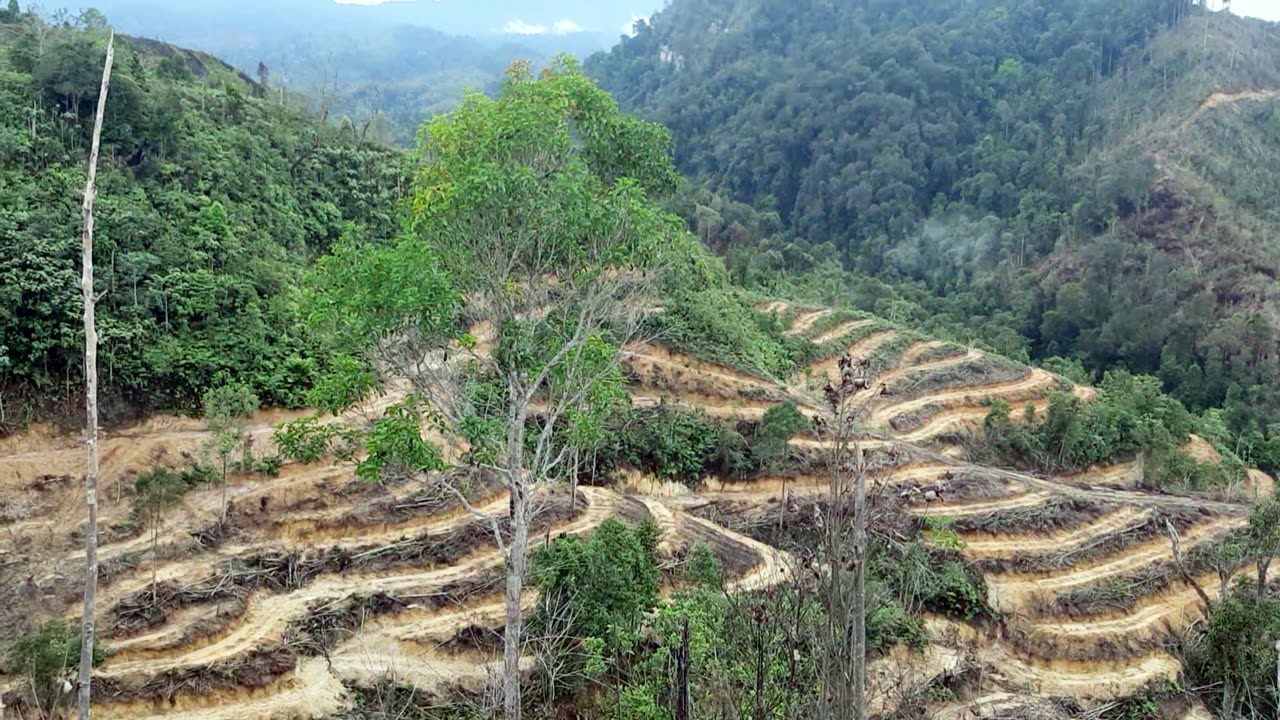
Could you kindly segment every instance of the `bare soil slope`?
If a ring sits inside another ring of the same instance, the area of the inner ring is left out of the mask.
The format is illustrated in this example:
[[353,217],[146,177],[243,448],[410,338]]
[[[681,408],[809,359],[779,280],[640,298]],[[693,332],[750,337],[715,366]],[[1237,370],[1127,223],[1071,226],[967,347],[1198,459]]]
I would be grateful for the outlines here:
[[[213,533],[220,505],[216,487],[193,491],[162,527],[155,559],[147,535],[130,517],[132,476],[155,466],[184,467],[199,455],[206,438],[198,420],[159,418],[105,434],[99,629],[109,657],[97,672],[98,718],[286,718],[328,716],[351,703],[349,689],[391,675],[425,690],[482,689],[492,676],[497,649],[456,640],[501,627],[500,556],[487,522],[506,513],[506,497],[492,490],[476,492],[475,514],[431,493],[427,480],[380,487],[356,482],[349,462],[284,467],[277,478],[247,474],[232,478],[230,520],[225,532]],[[998,628],[976,628],[931,618],[934,643],[924,655],[894,652],[877,664],[872,681],[878,709],[893,709],[903,682],[919,686],[966,666],[983,668],[971,702],[984,708],[1031,707],[1039,697],[1065,695],[1085,703],[1120,697],[1181,670],[1162,640],[1196,618],[1196,598],[1170,568],[1167,541],[1150,532],[1154,517],[1185,517],[1184,548],[1207,547],[1240,525],[1248,506],[1134,492],[1129,465],[1096,468],[1071,478],[1042,478],[969,464],[957,458],[958,436],[982,421],[990,398],[1043,406],[1052,391],[1071,387],[1058,377],[970,351],[940,357],[937,343],[911,342],[878,377],[863,449],[885,459],[873,472],[876,482],[917,500],[914,513],[959,518],[965,555],[986,573],[992,606],[1007,614]],[[77,440],[37,429],[0,442],[0,649],[39,621],[76,614],[82,563]],[[612,514],[657,521],[663,553],[704,542],[720,555],[735,590],[748,591],[789,580],[792,564],[787,554],[689,512],[692,506],[716,500],[763,508],[778,500],[825,492],[825,479],[811,470],[738,482],[709,478],[693,490],[627,472],[608,487],[548,490],[536,534],[587,533]],[[809,416],[822,413],[818,397],[805,389],[835,368],[833,359],[814,364],[805,382],[765,378],[695,360],[670,349],[636,345],[626,357],[635,403],[681,402],[723,419],[756,419],[770,406],[790,398]],[[810,309],[797,314],[790,331],[825,346],[866,321],[809,332],[830,313]],[[272,425],[298,414],[266,411],[253,420],[255,454],[270,453]],[[827,445],[814,435],[792,441],[797,466],[812,467]],[[847,348],[853,354],[874,353],[898,333],[887,329],[862,338]],[[393,392],[334,422],[363,423],[398,396]],[[1023,529],[1042,511],[1058,518],[1050,530]],[[938,708],[942,716],[967,717],[964,702]],[[1252,486],[1269,493],[1275,484],[1255,472]],[[12,704],[17,678],[0,678]],[[771,303],[770,311],[791,312],[785,303]]]

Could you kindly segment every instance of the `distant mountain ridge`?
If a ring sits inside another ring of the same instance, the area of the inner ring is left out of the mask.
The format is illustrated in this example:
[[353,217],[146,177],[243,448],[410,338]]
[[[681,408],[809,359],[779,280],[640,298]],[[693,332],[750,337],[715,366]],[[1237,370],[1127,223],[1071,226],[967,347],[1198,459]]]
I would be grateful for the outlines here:
[[1167,389],[1196,410],[1223,408],[1230,429],[1280,435],[1280,404],[1272,390],[1280,378],[1280,299],[1274,288],[1280,262],[1280,58],[1280,25],[1208,10],[1193,0],[1071,0],[809,3],[804,7],[782,0],[675,0],[635,37],[592,59],[588,68],[627,110],[671,127],[680,171],[699,180],[685,212],[707,242],[726,254],[736,274],[768,288],[783,282],[829,288],[837,282],[866,309],[921,323],[932,332],[981,341],[1005,354],[1032,359],[1064,358],[1096,376],[1114,367],[1158,375]]

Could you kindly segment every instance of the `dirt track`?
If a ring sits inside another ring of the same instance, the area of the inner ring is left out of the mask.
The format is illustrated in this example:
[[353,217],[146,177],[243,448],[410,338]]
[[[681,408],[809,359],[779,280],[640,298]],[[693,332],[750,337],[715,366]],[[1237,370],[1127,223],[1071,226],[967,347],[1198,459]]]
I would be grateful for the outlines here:
[[[1020,707],[1026,694],[1060,694],[1088,701],[1131,692],[1150,679],[1176,675],[1177,661],[1143,649],[1164,628],[1182,628],[1196,613],[1196,594],[1180,583],[1139,599],[1131,612],[1083,618],[1050,616],[1030,601],[1102,582],[1169,559],[1168,540],[1158,538],[1101,557],[1069,564],[1054,572],[987,575],[994,606],[1012,611],[1002,628],[1018,641],[983,634],[973,627],[929,621],[936,640],[923,655],[893,653],[873,671],[884,685],[917,685],[975,660],[987,666],[980,697],[990,707]],[[1242,504],[1139,492],[1133,488],[1134,464],[1122,463],[1067,478],[1047,478],[957,461],[965,448],[936,444],[986,418],[985,396],[1006,398],[1016,409],[1029,400],[1042,410],[1059,379],[1038,369],[1006,382],[948,388],[908,400],[876,399],[871,408],[871,428],[887,429],[889,418],[941,408],[913,429],[860,441],[890,460],[873,475],[878,488],[949,485],[970,499],[912,505],[916,515],[965,518],[1017,511],[1022,516],[1061,497],[1114,508],[1086,525],[1036,534],[964,534],[965,555],[975,560],[1072,551],[1147,520],[1154,508],[1194,509],[1212,515],[1183,535],[1184,549],[1211,541],[1241,523],[1247,508]],[[503,611],[499,597],[481,594],[458,605],[417,604],[370,620],[331,652],[332,669],[317,657],[303,660],[296,671],[261,690],[178,696],[173,706],[102,705],[97,713],[107,720],[177,718],[188,720],[283,718],[336,710],[345,703],[343,682],[367,686],[388,672],[427,688],[454,683],[479,690],[489,681],[491,659],[476,651],[443,651],[439,646],[472,625],[500,627]],[[160,579],[189,584],[210,575],[225,560],[254,553],[324,547],[386,546],[424,532],[439,536],[474,519],[459,510],[393,520],[353,514],[353,504],[335,491],[350,479],[350,467],[337,464],[310,468],[287,466],[278,479],[235,480],[231,492],[237,507],[251,507],[268,497],[274,516],[209,552],[190,546],[186,534],[217,516],[217,490],[197,490],[161,533]],[[272,644],[315,604],[381,591],[401,597],[431,596],[450,583],[490,575],[502,562],[495,547],[479,547],[450,566],[325,574],[290,592],[258,592],[220,629],[193,641],[189,629],[217,612],[206,605],[177,609],[165,624],[130,638],[105,643],[116,654],[101,667],[100,675],[144,680],[166,670],[188,670],[237,658]],[[644,508],[661,529],[660,550],[668,554],[691,542],[707,542],[736,566],[731,588],[742,593],[790,580],[794,561],[783,552],[684,511],[699,504],[725,501],[744,508],[777,508],[784,486],[789,497],[825,493],[827,481],[815,467],[831,442],[803,436],[790,440],[796,456],[808,462],[795,476],[767,475],[734,483],[710,477],[692,488],[620,472],[619,491],[584,487],[590,502],[585,511],[550,533],[586,533],[624,506],[631,517]],[[628,347],[627,361],[639,379],[632,398],[637,406],[669,401],[697,407],[724,421],[755,420],[784,398],[795,398],[810,417],[819,413],[820,402],[774,380],[695,359],[662,347]],[[30,482],[51,470],[74,475],[83,459],[73,440],[38,434],[0,442],[11,454],[0,458],[0,492],[40,500],[33,514],[0,530],[28,542],[46,544],[63,568],[75,566],[83,554],[66,541],[79,511],[74,482],[55,493],[31,490]],[[206,440],[198,421],[160,418],[108,436],[103,465],[121,477],[158,464],[182,465]],[[104,608],[150,583],[149,536],[146,532],[102,545],[103,559],[135,558],[138,564],[101,589]],[[941,344],[918,340],[877,379],[881,385],[917,373],[984,361],[985,355],[973,350],[916,363]],[[261,413],[252,429],[258,450],[267,450],[272,424],[296,414]],[[873,320],[853,320],[836,325],[808,339],[817,344],[834,343]],[[787,334],[807,338],[830,312],[817,310],[800,313]],[[1066,661],[1103,643],[1131,655],[1106,662]],[[870,334],[847,349],[854,354],[870,353],[899,335],[887,330]],[[480,500],[480,512],[494,517],[507,512],[504,494]],[[1252,471],[1250,491],[1274,493],[1274,480]],[[107,503],[103,516],[114,522],[125,516],[128,503]],[[394,392],[369,404],[371,414],[399,397]],[[876,700],[889,708],[902,693],[883,691]],[[1046,662],[1024,642],[1061,654]],[[835,368],[830,357],[812,368],[819,375]],[[1211,459],[1205,445],[1193,445],[1197,457]],[[772,303],[769,311],[788,311],[786,303]],[[1215,580],[1205,577],[1205,588],[1212,594]],[[414,487],[388,490],[408,495]]]

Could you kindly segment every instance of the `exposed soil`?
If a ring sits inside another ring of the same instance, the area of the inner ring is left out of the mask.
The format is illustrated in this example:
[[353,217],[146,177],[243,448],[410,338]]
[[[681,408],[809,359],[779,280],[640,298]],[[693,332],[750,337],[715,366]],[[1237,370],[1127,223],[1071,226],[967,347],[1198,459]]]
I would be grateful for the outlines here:
[[[353,483],[350,463],[285,466],[278,478],[234,477],[230,522],[219,526],[219,488],[198,488],[166,523],[153,560],[149,532],[129,519],[131,478],[154,466],[186,467],[208,439],[199,420],[155,418],[107,433],[103,442],[104,486],[100,623],[111,658],[98,671],[99,717],[196,720],[305,717],[336,712],[352,703],[345,685],[378,688],[388,674],[430,693],[479,692],[491,683],[503,616],[500,556],[489,523],[504,525],[509,500],[495,488],[477,488],[474,515],[420,481],[382,487]],[[1203,552],[1242,524],[1246,506],[1230,501],[1150,494],[1134,488],[1132,462],[1100,467],[1069,478],[1046,478],[958,461],[962,436],[988,414],[987,397],[1043,409],[1062,379],[977,352],[901,334],[869,319],[846,320],[817,308],[799,313],[787,334],[873,360],[879,389],[866,418],[870,430],[859,436],[876,497],[913,533],[929,518],[952,518],[972,569],[982,572],[997,618],[979,627],[928,619],[932,641],[922,654],[895,649],[873,663],[871,696],[885,713],[929,707],[927,718],[1012,717],[1055,720],[1087,703],[1133,693],[1155,679],[1176,677],[1180,665],[1163,644],[1199,616],[1198,598],[1173,569],[1164,520],[1178,527],[1192,570],[1210,594],[1217,588]],[[792,461],[780,472],[740,481],[709,478],[692,488],[620,472],[617,491],[583,487],[584,504],[551,494],[533,541],[588,532],[611,514],[656,522],[665,564],[674,567],[693,545],[706,545],[721,559],[732,592],[747,592],[789,581],[811,544],[827,489],[831,440],[806,434],[791,440]],[[73,436],[42,429],[0,440],[0,536],[14,541],[0,551],[0,649],[35,621],[75,615],[79,598],[82,451]],[[725,422],[754,421],[776,403],[793,399],[811,418],[823,413],[810,378],[793,386],[652,346],[628,347],[626,364],[635,405],[680,402]],[[269,453],[272,423],[302,415],[272,411],[255,416],[251,432],[257,454]],[[403,395],[402,387],[333,422],[363,423]],[[1246,489],[1251,496],[1274,493],[1274,481],[1255,470]],[[809,369],[819,379],[835,369],[833,357]],[[962,687],[966,701],[929,694]],[[1191,445],[1195,457],[1211,457],[1208,444]],[[775,301],[767,312],[792,312],[790,305]],[[112,491],[117,477],[124,491],[117,502]],[[537,594],[528,590],[523,603],[532,608]],[[1230,99],[1210,99],[1200,113]],[[151,571],[160,580],[152,602]]]

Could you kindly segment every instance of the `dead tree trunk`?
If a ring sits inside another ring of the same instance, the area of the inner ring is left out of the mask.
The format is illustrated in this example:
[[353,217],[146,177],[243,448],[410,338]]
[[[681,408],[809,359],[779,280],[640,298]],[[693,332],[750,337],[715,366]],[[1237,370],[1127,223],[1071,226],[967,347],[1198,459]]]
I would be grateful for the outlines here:
[[513,406],[508,438],[507,472],[510,495],[510,520],[511,532],[505,560],[505,609],[503,687],[504,720],[520,720],[522,712],[522,697],[519,666],[521,655],[522,613],[521,601],[529,542],[528,533],[530,506],[528,475],[524,467],[524,424],[527,413],[527,401],[522,401]]
[[865,402],[865,391],[871,388],[868,361],[854,361],[846,354],[839,359],[840,379],[825,388],[826,402],[831,415],[826,424],[832,443],[829,453],[829,492],[824,541],[827,568],[824,583],[824,604],[827,610],[827,625],[822,650],[823,683],[822,716],[825,720],[866,720],[866,700],[865,573],[868,515],[865,465],[861,447],[856,438],[856,425]]
[[689,619],[686,614],[682,619],[681,643],[676,655],[675,691],[674,706],[674,720],[690,720],[690,694],[689,673],[690,665],[689,632]]
[[1184,557],[1181,549],[1180,538],[1176,529],[1170,521],[1166,519],[1166,533],[1170,539],[1174,556],[1175,563],[1179,570],[1184,580],[1198,595],[1202,603],[1202,610],[1204,617],[1208,619],[1213,603],[1198,581],[1191,575],[1186,566]]
[[114,37],[113,33],[108,42],[91,146],[86,186],[82,207],[82,288],[84,308],[86,409],[86,458],[85,491],[87,508],[86,563],[79,672],[78,713],[80,720],[86,720],[90,717],[91,675],[94,653],[96,588],[98,571],[97,550],[97,484],[98,476],[97,430],[98,418],[97,395],[97,342],[95,314],[95,295],[93,277],[93,241],[94,225],[93,206],[96,193],[96,178],[102,128],[114,55]]
[[852,694],[854,720],[866,720],[866,589],[867,511],[866,470],[861,446],[855,444],[854,451],[855,468],[854,521],[852,553],[854,564],[853,629],[852,647],[854,672]]

